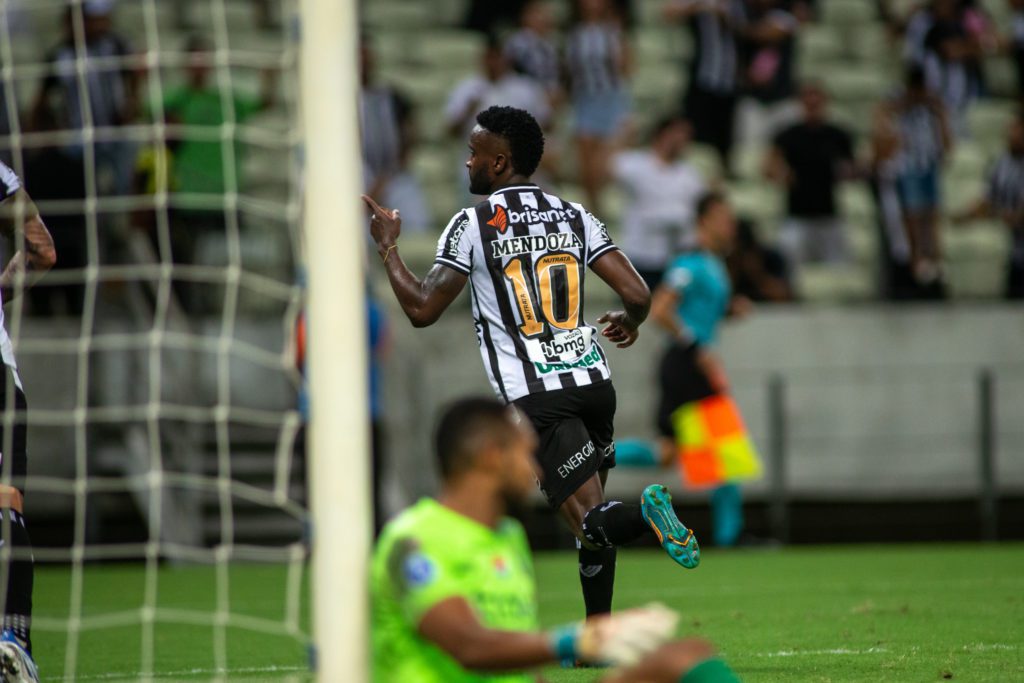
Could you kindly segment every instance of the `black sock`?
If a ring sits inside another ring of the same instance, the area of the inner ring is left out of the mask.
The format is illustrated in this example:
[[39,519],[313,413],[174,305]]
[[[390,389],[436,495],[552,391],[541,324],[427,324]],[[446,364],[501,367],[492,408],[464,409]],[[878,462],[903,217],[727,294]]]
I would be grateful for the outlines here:
[[603,548],[615,547],[633,541],[652,530],[643,518],[640,505],[623,503],[618,501],[608,501],[590,510],[584,517],[582,527],[583,534],[591,544]]
[[2,509],[0,513],[0,524],[5,525],[9,522],[10,528],[8,545],[12,554],[7,567],[0,567],[0,575],[6,574],[6,599],[4,603],[3,629],[12,631],[31,655],[31,632],[32,596],[34,577],[34,562],[31,555],[31,541],[22,515],[9,509]]
[[581,547],[578,554],[579,562],[580,581],[584,599],[587,617],[611,612],[615,573],[616,550],[612,548],[593,550]]

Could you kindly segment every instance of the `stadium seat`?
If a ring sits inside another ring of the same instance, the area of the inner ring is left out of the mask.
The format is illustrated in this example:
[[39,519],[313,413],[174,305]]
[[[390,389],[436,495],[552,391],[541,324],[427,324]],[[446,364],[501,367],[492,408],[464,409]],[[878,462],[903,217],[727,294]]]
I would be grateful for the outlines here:
[[837,27],[842,30],[847,30],[852,26],[873,23],[877,18],[877,13],[872,3],[867,0],[827,0],[821,3],[821,14],[823,22]]
[[800,34],[798,43],[800,64],[819,65],[838,61],[849,55],[846,42],[841,32],[835,26],[824,24],[811,24],[804,27]]
[[483,36],[475,32],[452,30],[431,30],[419,34],[413,45],[415,46],[414,57],[415,61],[428,65],[433,68],[445,68],[463,71],[475,71],[478,67],[484,49],[485,41]]
[[798,290],[802,298],[809,300],[830,300],[839,301],[864,300],[872,297],[877,289],[873,272],[855,265],[807,264],[798,270]]
[[1009,56],[990,56],[984,60],[984,68],[986,83],[990,94],[1002,97],[1014,97],[1018,95],[1017,76],[1015,66]]
[[825,80],[833,97],[838,100],[846,102],[877,102],[891,89],[894,76],[890,74],[884,74],[868,67],[842,67],[838,65],[830,65],[826,70],[817,75]]
[[985,151],[990,154],[995,153],[1003,147],[1007,126],[1012,118],[1014,111],[1014,103],[992,99],[985,99],[974,102],[968,111],[968,126],[971,136],[981,144]]
[[413,2],[398,0],[373,0],[362,4],[361,21],[372,28],[391,30],[401,29],[420,30],[425,26],[437,25],[432,13],[434,9],[431,2]]

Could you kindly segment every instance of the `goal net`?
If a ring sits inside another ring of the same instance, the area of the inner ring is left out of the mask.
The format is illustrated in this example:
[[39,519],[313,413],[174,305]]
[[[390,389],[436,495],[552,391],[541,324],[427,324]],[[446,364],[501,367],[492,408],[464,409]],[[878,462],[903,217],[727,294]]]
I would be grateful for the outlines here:
[[[0,157],[18,174],[54,238],[58,264],[29,289],[33,276],[17,277],[5,314],[29,408],[25,412],[6,401],[4,454],[10,451],[12,426],[27,424],[28,471],[24,509],[36,561],[33,625],[34,654],[44,680],[305,676],[316,653],[314,635],[327,633],[310,601],[311,584],[328,601],[365,594],[361,578],[366,534],[363,452],[362,308],[356,174],[337,153],[333,169],[322,160],[354,139],[355,48],[354,9],[344,2],[284,0],[2,0],[0,10]],[[338,419],[315,434],[306,457],[306,389],[294,329],[303,313],[310,321],[309,374],[315,409]],[[355,574],[348,595],[323,586],[331,572],[309,567],[317,556]],[[300,57],[311,54],[325,79],[314,104],[304,107],[300,84],[313,78]],[[306,480],[329,486],[340,470],[349,473],[334,495],[358,491],[342,508],[309,488]],[[325,338],[350,322],[331,350],[347,363],[328,368]],[[21,226],[28,208],[12,200],[4,204],[6,221]],[[336,219],[318,234],[304,230],[305,218]],[[5,243],[5,261],[25,243],[15,229]],[[316,449],[329,449],[339,462],[318,470]],[[355,552],[352,560],[320,543],[324,537]],[[361,601],[335,608],[356,614],[347,628],[358,628]],[[325,274],[325,265],[346,241],[350,248]],[[331,395],[330,382],[347,382],[345,394]],[[0,549],[0,560],[19,559],[19,550]],[[326,281],[334,301],[317,301]],[[350,638],[361,649],[365,634]]]

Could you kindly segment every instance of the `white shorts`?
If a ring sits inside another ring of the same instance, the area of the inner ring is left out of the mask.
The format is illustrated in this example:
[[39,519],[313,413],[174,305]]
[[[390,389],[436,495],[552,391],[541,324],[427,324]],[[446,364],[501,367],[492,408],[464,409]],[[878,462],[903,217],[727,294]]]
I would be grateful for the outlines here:
[[784,221],[780,229],[778,244],[791,264],[812,263],[838,263],[846,261],[848,257],[848,251],[843,222],[840,217],[824,217],[812,219],[789,218]]

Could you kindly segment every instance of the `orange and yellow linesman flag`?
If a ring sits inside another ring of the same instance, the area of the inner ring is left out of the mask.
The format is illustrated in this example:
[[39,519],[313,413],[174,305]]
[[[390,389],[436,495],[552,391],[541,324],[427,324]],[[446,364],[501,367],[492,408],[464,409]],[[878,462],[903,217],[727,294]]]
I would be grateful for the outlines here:
[[693,487],[708,487],[760,477],[762,470],[760,460],[744,425],[737,405],[730,396],[719,394],[680,406],[672,415],[678,452],[677,462],[685,485]]

